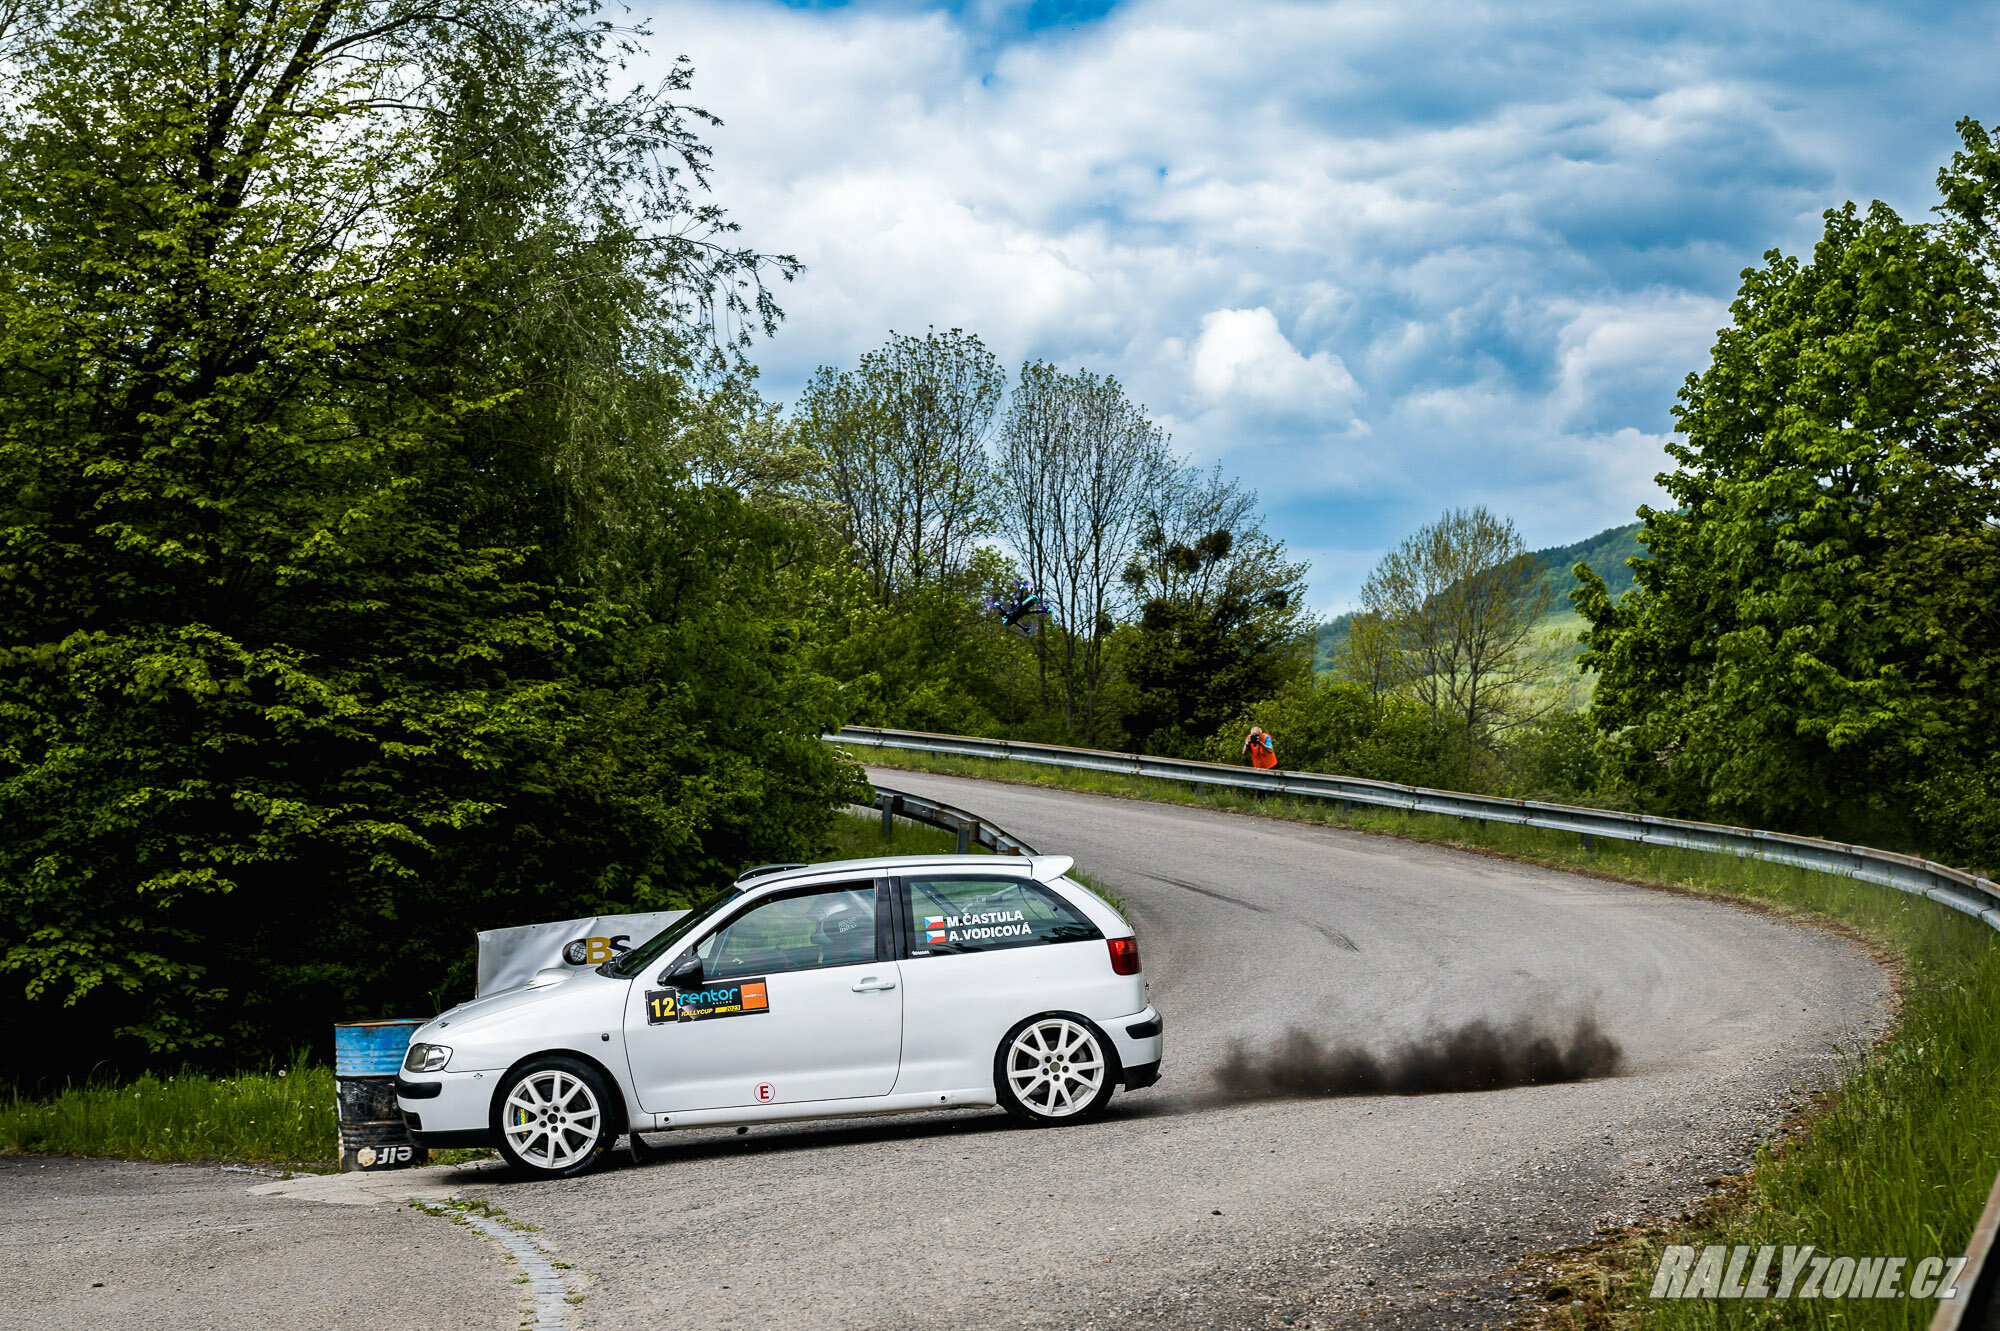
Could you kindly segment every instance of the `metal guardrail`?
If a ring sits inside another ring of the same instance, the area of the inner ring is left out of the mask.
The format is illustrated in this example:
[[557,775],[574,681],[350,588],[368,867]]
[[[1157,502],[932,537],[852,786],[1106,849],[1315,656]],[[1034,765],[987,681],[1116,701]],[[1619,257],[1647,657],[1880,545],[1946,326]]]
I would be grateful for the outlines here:
[[1025,842],[977,815],[925,797],[876,786],[873,806],[881,811],[883,836],[890,834],[894,818],[899,816],[918,823],[953,832],[957,835],[957,853],[968,853],[972,844],[984,846],[1001,855],[1031,856],[1038,853]]
[[1573,832],[1589,847],[1596,837],[1728,854],[1854,877],[1931,899],[2000,929],[2000,884],[1980,875],[1916,857],[1820,839],[1752,829],[1278,769],[1259,770],[1211,763],[1060,746],[852,726],[822,738],[840,744],[1009,761],[1152,778],[1193,785],[1198,791],[1210,786],[1331,800],[1341,805],[1357,804]]
[[1996,1181],[1966,1249],[1967,1260],[1956,1281],[1957,1297],[1941,1302],[1929,1325],[1929,1331],[1971,1331],[2000,1325],[2000,1264],[1994,1261],[1995,1232],[2000,1230],[2000,1178]]

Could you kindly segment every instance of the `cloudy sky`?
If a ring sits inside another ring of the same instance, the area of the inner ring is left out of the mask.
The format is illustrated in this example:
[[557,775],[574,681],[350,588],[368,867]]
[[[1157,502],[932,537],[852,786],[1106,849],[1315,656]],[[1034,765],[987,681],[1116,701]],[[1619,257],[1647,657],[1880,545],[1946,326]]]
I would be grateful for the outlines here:
[[2000,10],[1977,4],[1670,4],[1187,3],[1183,0],[792,4],[768,0],[634,0],[662,57],[684,52],[697,67],[695,102],[718,114],[716,192],[758,248],[798,255],[808,272],[784,292],[785,328],[757,351],[767,394],[788,402],[816,364],[850,365],[889,333],[955,326],[978,333],[1011,369],[1030,356],[1117,375],[1194,459],[1220,462],[1261,491],[1271,530],[1312,561],[1315,603],[1342,610],[1381,550],[1448,506],[1481,503],[1513,517],[1532,547],[1567,542],[1621,522],[1654,494],[1675,388],[1702,363],[1742,270],[1768,248],[1808,248],[1827,206],[1880,197],[1911,216],[1928,210],[1960,116],[2000,120]]

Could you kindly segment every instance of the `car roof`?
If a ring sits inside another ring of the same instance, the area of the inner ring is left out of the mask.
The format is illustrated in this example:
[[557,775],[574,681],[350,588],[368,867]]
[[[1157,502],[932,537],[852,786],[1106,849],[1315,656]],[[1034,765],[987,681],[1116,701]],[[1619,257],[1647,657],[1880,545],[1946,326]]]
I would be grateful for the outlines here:
[[737,880],[737,891],[760,890],[777,885],[864,874],[871,876],[922,869],[1014,873],[1041,881],[1051,881],[1073,867],[1073,857],[1057,855],[1036,856],[929,854],[847,859],[779,869],[761,867],[754,877]]

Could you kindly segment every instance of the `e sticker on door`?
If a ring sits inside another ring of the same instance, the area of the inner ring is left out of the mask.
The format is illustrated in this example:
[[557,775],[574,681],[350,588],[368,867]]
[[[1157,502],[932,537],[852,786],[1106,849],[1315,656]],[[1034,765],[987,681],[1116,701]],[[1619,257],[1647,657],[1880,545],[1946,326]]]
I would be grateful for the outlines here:
[[769,1003],[765,977],[755,977],[727,983],[686,990],[649,990],[646,995],[648,1024],[695,1021],[715,1018],[768,1013]]

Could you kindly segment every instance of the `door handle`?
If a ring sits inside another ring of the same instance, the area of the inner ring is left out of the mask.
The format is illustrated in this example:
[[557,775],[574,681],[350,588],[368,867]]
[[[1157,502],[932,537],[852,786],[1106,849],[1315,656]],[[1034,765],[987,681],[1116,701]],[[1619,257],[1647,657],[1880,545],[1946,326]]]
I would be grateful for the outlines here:
[[863,993],[878,992],[892,990],[897,986],[894,980],[884,981],[872,976],[866,977],[852,987],[852,992]]

